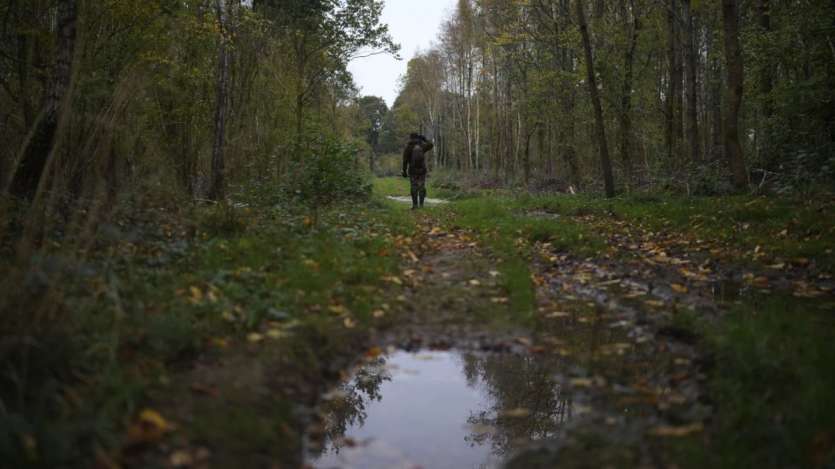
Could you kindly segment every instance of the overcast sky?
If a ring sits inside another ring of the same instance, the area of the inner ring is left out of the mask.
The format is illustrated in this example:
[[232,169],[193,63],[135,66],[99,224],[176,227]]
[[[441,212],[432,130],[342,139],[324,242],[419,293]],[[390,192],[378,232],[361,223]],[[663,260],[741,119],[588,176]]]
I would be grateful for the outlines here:
[[385,6],[382,16],[382,22],[388,24],[393,39],[401,45],[402,60],[398,61],[388,55],[381,55],[365,58],[357,59],[350,63],[348,68],[360,90],[361,95],[382,96],[390,107],[397,97],[399,77],[405,73],[408,61],[419,50],[426,50],[436,39],[442,23],[452,10],[455,0],[385,0]]

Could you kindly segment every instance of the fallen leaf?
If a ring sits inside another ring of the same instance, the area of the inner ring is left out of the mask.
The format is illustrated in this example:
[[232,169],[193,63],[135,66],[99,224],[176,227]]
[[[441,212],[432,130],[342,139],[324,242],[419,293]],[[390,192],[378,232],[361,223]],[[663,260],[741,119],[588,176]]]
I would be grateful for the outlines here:
[[680,284],[674,283],[671,286],[672,290],[678,293],[687,293],[689,289],[685,286]]
[[380,347],[374,346],[369,349],[366,353],[366,357],[371,358],[375,358],[379,356],[383,353],[382,349]]
[[345,314],[347,313],[347,309],[342,305],[329,305],[328,310],[332,313],[336,315],[340,315]]
[[372,312],[372,316],[375,318],[381,318],[385,315],[385,311],[381,309],[377,309]]
[[265,333],[268,338],[276,340],[287,336],[289,335],[288,333],[282,330],[277,328],[272,328],[274,329],[270,329]]
[[343,325],[347,328],[353,328],[357,325],[356,321],[349,317],[346,317],[343,321]]
[[524,346],[529,347],[533,344],[530,338],[526,337],[520,337],[515,337],[515,341],[520,344]]
[[395,276],[387,276],[382,278],[384,279],[382,280],[388,281],[392,283],[394,283],[398,285],[402,285],[402,281],[399,277]]
[[128,429],[127,435],[128,445],[137,445],[150,443],[158,441],[168,432],[173,431],[174,427],[161,416],[157,411],[150,409],[144,409],[139,415],[135,421]]
[[247,340],[251,343],[255,343],[259,342],[263,340],[263,335],[259,333],[253,332],[254,333],[249,333],[247,336]]
[[228,340],[223,338],[212,338],[210,341],[212,345],[213,345],[219,348],[227,348],[229,344],[228,345]]
[[188,451],[184,450],[178,450],[172,453],[169,459],[171,466],[176,467],[188,467],[194,465],[194,457]]
[[481,285],[481,282],[479,280],[475,279],[471,279],[469,282],[470,285],[473,286],[477,286]]
[[198,304],[202,302],[203,298],[203,293],[201,289],[195,286],[189,287],[190,296],[189,301],[193,304]]
[[703,431],[704,427],[701,422],[696,422],[688,425],[676,426],[661,425],[654,428],[649,431],[651,435],[667,437],[683,437]]
[[587,388],[591,387],[594,383],[592,379],[588,378],[574,378],[569,381],[570,386],[581,388]]
[[550,313],[545,316],[547,318],[560,318],[569,317],[571,313],[559,311],[555,311]]

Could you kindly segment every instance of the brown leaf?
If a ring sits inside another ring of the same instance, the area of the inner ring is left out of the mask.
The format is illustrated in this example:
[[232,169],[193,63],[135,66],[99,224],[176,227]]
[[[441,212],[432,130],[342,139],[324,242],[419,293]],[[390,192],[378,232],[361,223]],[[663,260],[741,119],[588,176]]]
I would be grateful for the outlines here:
[[704,428],[703,424],[700,422],[696,422],[688,425],[676,426],[661,425],[654,428],[648,432],[652,435],[666,437],[684,437],[696,433],[702,432]]
[[687,293],[689,289],[685,286],[680,284],[674,283],[671,286],[672,290],[678,293]]

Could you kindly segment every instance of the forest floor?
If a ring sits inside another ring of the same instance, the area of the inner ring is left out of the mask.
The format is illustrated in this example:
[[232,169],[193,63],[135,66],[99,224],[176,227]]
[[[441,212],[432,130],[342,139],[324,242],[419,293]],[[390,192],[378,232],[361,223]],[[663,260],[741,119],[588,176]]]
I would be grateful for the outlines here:
[[[387,197],[407,193],[405,179],[378,179],[371,202],[337,207],[314,214],[265,203],[218,209],[201,214],[193,241],[184,247],[170,234],[153,251],[110,254],[119,260],[107,276],[84,277],[82,290],[100,292],[90,299],[79,293],[73,303],[77,311],[118,304],[116,324],[84,324],[85,330],[111,329],[113,337],[96,341],[110,361],[73,382],[62,426],[37,424],[21,433],[20,467],[65,463],[90,450],[98,467],[366,467],[466,467],[475,458],[510,467],[756,467],[824,467],[835,462],[835,347],[835,254],[835,203],[830,199],[808,202],[752,197],[705,198],[625,197],[612,201],[578,196],[539,196],[429,189],[432,195],[452,201],[414,212]],[[459,403],[440,403],[452,377],[433,376],[433,364],[421,365],[422,353],[449,353],[453,371],[477,397],[464,421],[456,421]],[[436,395],[431,408],[414,408],[419,396],[385,398],[412,374],[395,370],[404,359],[429,381],[405,381]],[[363,441],[361,427],[374,428],[375,408],[383,402],[409,419]],[[396,464],[384,460],[371,439],[396,439],[400,433],[417,441],[398,449]],[[466,429],[460,442],[449,438],[447,426]],[[450,454],[443,464],[432,462],[431,453]],[[69,450],[54,441],[82,442]]]

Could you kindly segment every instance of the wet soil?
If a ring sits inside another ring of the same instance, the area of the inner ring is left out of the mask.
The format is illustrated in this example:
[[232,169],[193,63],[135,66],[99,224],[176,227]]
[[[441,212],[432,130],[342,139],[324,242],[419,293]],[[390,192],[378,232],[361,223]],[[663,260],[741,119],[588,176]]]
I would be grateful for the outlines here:
[[[625,287],[610,294],[592,284],[593,274],[576,275],[569,265],[583,265],[581,261],[565,257],[565,270],[537,257],[534,261],[537,301],[535,314],[511,309],[493,256],[466,229],[440,229],[427,214],[420,219],[418,232],[404,251],[404,274],[391,294],[401,309],[396,326],[371,336],[373,346],[339,385],[326,394],[308,431],[309,467],[550,467],[565,454],[573,454],[568,466],[588,467],[614,460],[621,466],[651,465],[663,459],[663,439],[700,435],[711,410],[701,390],[703,360],[695,347],[696,338],[680,334],[667,325],[669,317],[655,314],[643,304],[619,300],[630,295]],[[413,370],[417,375],[403,374],[402,369]],[[433,357],[421,363],[419,356]]]

